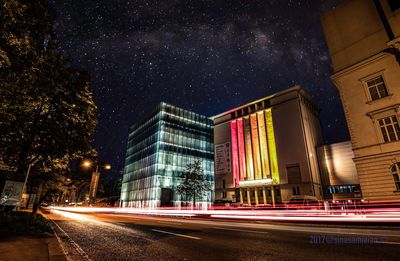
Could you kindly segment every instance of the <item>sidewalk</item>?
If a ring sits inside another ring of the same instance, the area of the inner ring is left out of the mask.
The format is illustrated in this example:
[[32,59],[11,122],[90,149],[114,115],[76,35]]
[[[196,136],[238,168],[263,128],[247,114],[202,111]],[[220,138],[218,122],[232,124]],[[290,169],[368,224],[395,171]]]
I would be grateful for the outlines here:
[[22,261],[26,260],[43,261],[51,260],[54,261],[63,261],[67,260],[55,236],[42,236],[20,235],[8,235],[0,234],[0,260],[3,261],[9,260]]
[[26,235],[8,232],[4,231],[0,231],[0,261],[30,261],[28,260],[37,261],[49,261],[47,260],[56,261],[66,261],[67,259],[56,237],[53,233],[46,235],[47,234],[39,235]]

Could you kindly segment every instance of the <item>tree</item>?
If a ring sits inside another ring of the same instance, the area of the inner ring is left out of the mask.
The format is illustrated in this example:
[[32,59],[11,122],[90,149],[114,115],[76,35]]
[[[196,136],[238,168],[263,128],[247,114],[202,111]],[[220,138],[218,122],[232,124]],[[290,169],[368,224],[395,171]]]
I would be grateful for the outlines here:
[[[119,201],[120,197],[121,186],[122,182],[122,178],[109,175],[101,175],[99,184],[98,197],[102,197],[101,201],[105,203],[110,206],[114,206],[117,201]],[[102,192],[101,190],[102,187]]]
[[60,166],[59,162],[64,162],[64,170],[70,160],[81,156],[95,153],[90,144],[92,135],[96,125],[96,106],[93,100],[90,83],[90,75],[86,72],[72,69],[70,64],[57,49],[57,44],[51,34],[51,20],[45,7],[41,0],[3,0],[0,6],[0,134],[0,161],[3,167],[14,173],[14,179],[22,180],[29,165],[33,167],[31,179],[40,181],[40,174],[46,173],[47,179],[56,174]]
[[187,164],[185,172],[183,174],[183,182],[176,187],[176,191],[178,194],[185,195],[186,200],[192,199],[194,207],[196,203],[196,198],[200,197],[204,197],[207,192],[212,190],[210,182],[206,180],[202,166],[202,161],[198,160],[193,163]]
[[36,0],[18,1],[6,0],[0,7],[1,26],[0,33],[0,94],[1,98],[0,121],[0,151],[1,161],[15,172],[17,179],[24,175],[28,165],[33,165],[39,161],[51,162],[63,158],[67,155],[72,157],[91,152],[90,140],[96,124],[96,107],[93,101],[90,83],[90,77],[88,73],[70,68],[70,64],[57,49],[56,42],[51,36],[50,31],[51,25],[49,16],[41,1]]

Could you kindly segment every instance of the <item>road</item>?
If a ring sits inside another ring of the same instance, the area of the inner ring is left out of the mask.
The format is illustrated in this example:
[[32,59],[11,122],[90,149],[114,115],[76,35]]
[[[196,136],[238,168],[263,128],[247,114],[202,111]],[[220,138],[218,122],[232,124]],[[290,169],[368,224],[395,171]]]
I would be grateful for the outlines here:
[[327,227],[307,225],[285,224],[258,222],[243,222],[224,220],[177,218],[127,214],[109,214],[91,213],[83,214],[54,210],[49,216],[73,241],[83,254],[92,260],[244,260],[375,260],[399,260],[400,252],[400,231],[393,228],[382,228]]

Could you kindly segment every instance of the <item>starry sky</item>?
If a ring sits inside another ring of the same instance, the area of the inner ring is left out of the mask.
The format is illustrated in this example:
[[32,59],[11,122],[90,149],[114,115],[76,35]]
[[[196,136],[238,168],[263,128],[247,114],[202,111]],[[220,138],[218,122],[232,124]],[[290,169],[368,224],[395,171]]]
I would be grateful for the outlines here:
[[320,21],[320,15],[334,7],[343,0],[168,0],[161,1],[149,0],[123,1],[119,0],[46,0],[54,21],[54,33],[60,44],[60,49],[72,60],[73,66],[90,72],[95,101],[98,107],[98,124],[93,143],[99,154],[100,160],[113,163],[112,175],[118,177],[123,167],[129,126],[162,101],[209,116],[215,115],[232,108],[298,84],[302,86],[316,101],[321,106],[321,119],[325,142],[332,143],[349,139],[346,123],[338,94],[330,79],[332,68]]

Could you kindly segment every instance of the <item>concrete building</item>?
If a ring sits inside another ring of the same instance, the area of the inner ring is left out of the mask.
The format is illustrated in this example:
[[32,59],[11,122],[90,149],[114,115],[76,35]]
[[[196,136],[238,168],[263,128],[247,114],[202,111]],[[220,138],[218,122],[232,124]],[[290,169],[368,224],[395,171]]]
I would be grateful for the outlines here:
[[332,79],[339,91],[348,125],[354,154],[354,158],[364,199],[369,201],[392,200],[400,200],[400,128],[399,124],[400,106],[400,1],[392,0],[347,0],[322,17],[322,23],[333,65],[333,71]]
[[321,181],[323,187],[324,199],[339,200],[354,200],[358,201],[361,200],[361,193],[359,181],[354,161],[353,162],[354,155],[350,141],[342,142],[333,144],[318,146],[317,149],[317,154],[319,162]]
[[309,96],[298,85],[291,88],[245,105],[233,109],[212,117],[214,124],[215,161],[215,200],[255,205],[286,202],[294,195],[309,195],[322,198],[322,190],[316,153],[316,146],[322,144],[322,138],[319,119],[319,109]]
[[[212,121],[206,117],[165,103],[160,103],[158,107],[141,121],[131,127],[128,141],[121,193],[121,207],[133,207],[154,208],[162,206],[179,206],[187,200],[182,196],[175,193],[175,187],[183,181],[183,173],[188,163],[193,163],[197,160],[201,160],[204,174],[212,187],[214,187],[214,162]],[[200,197],[196,200],[199,205],[207,205],[213,202],[214,191],[209,191],[205,197]]]

